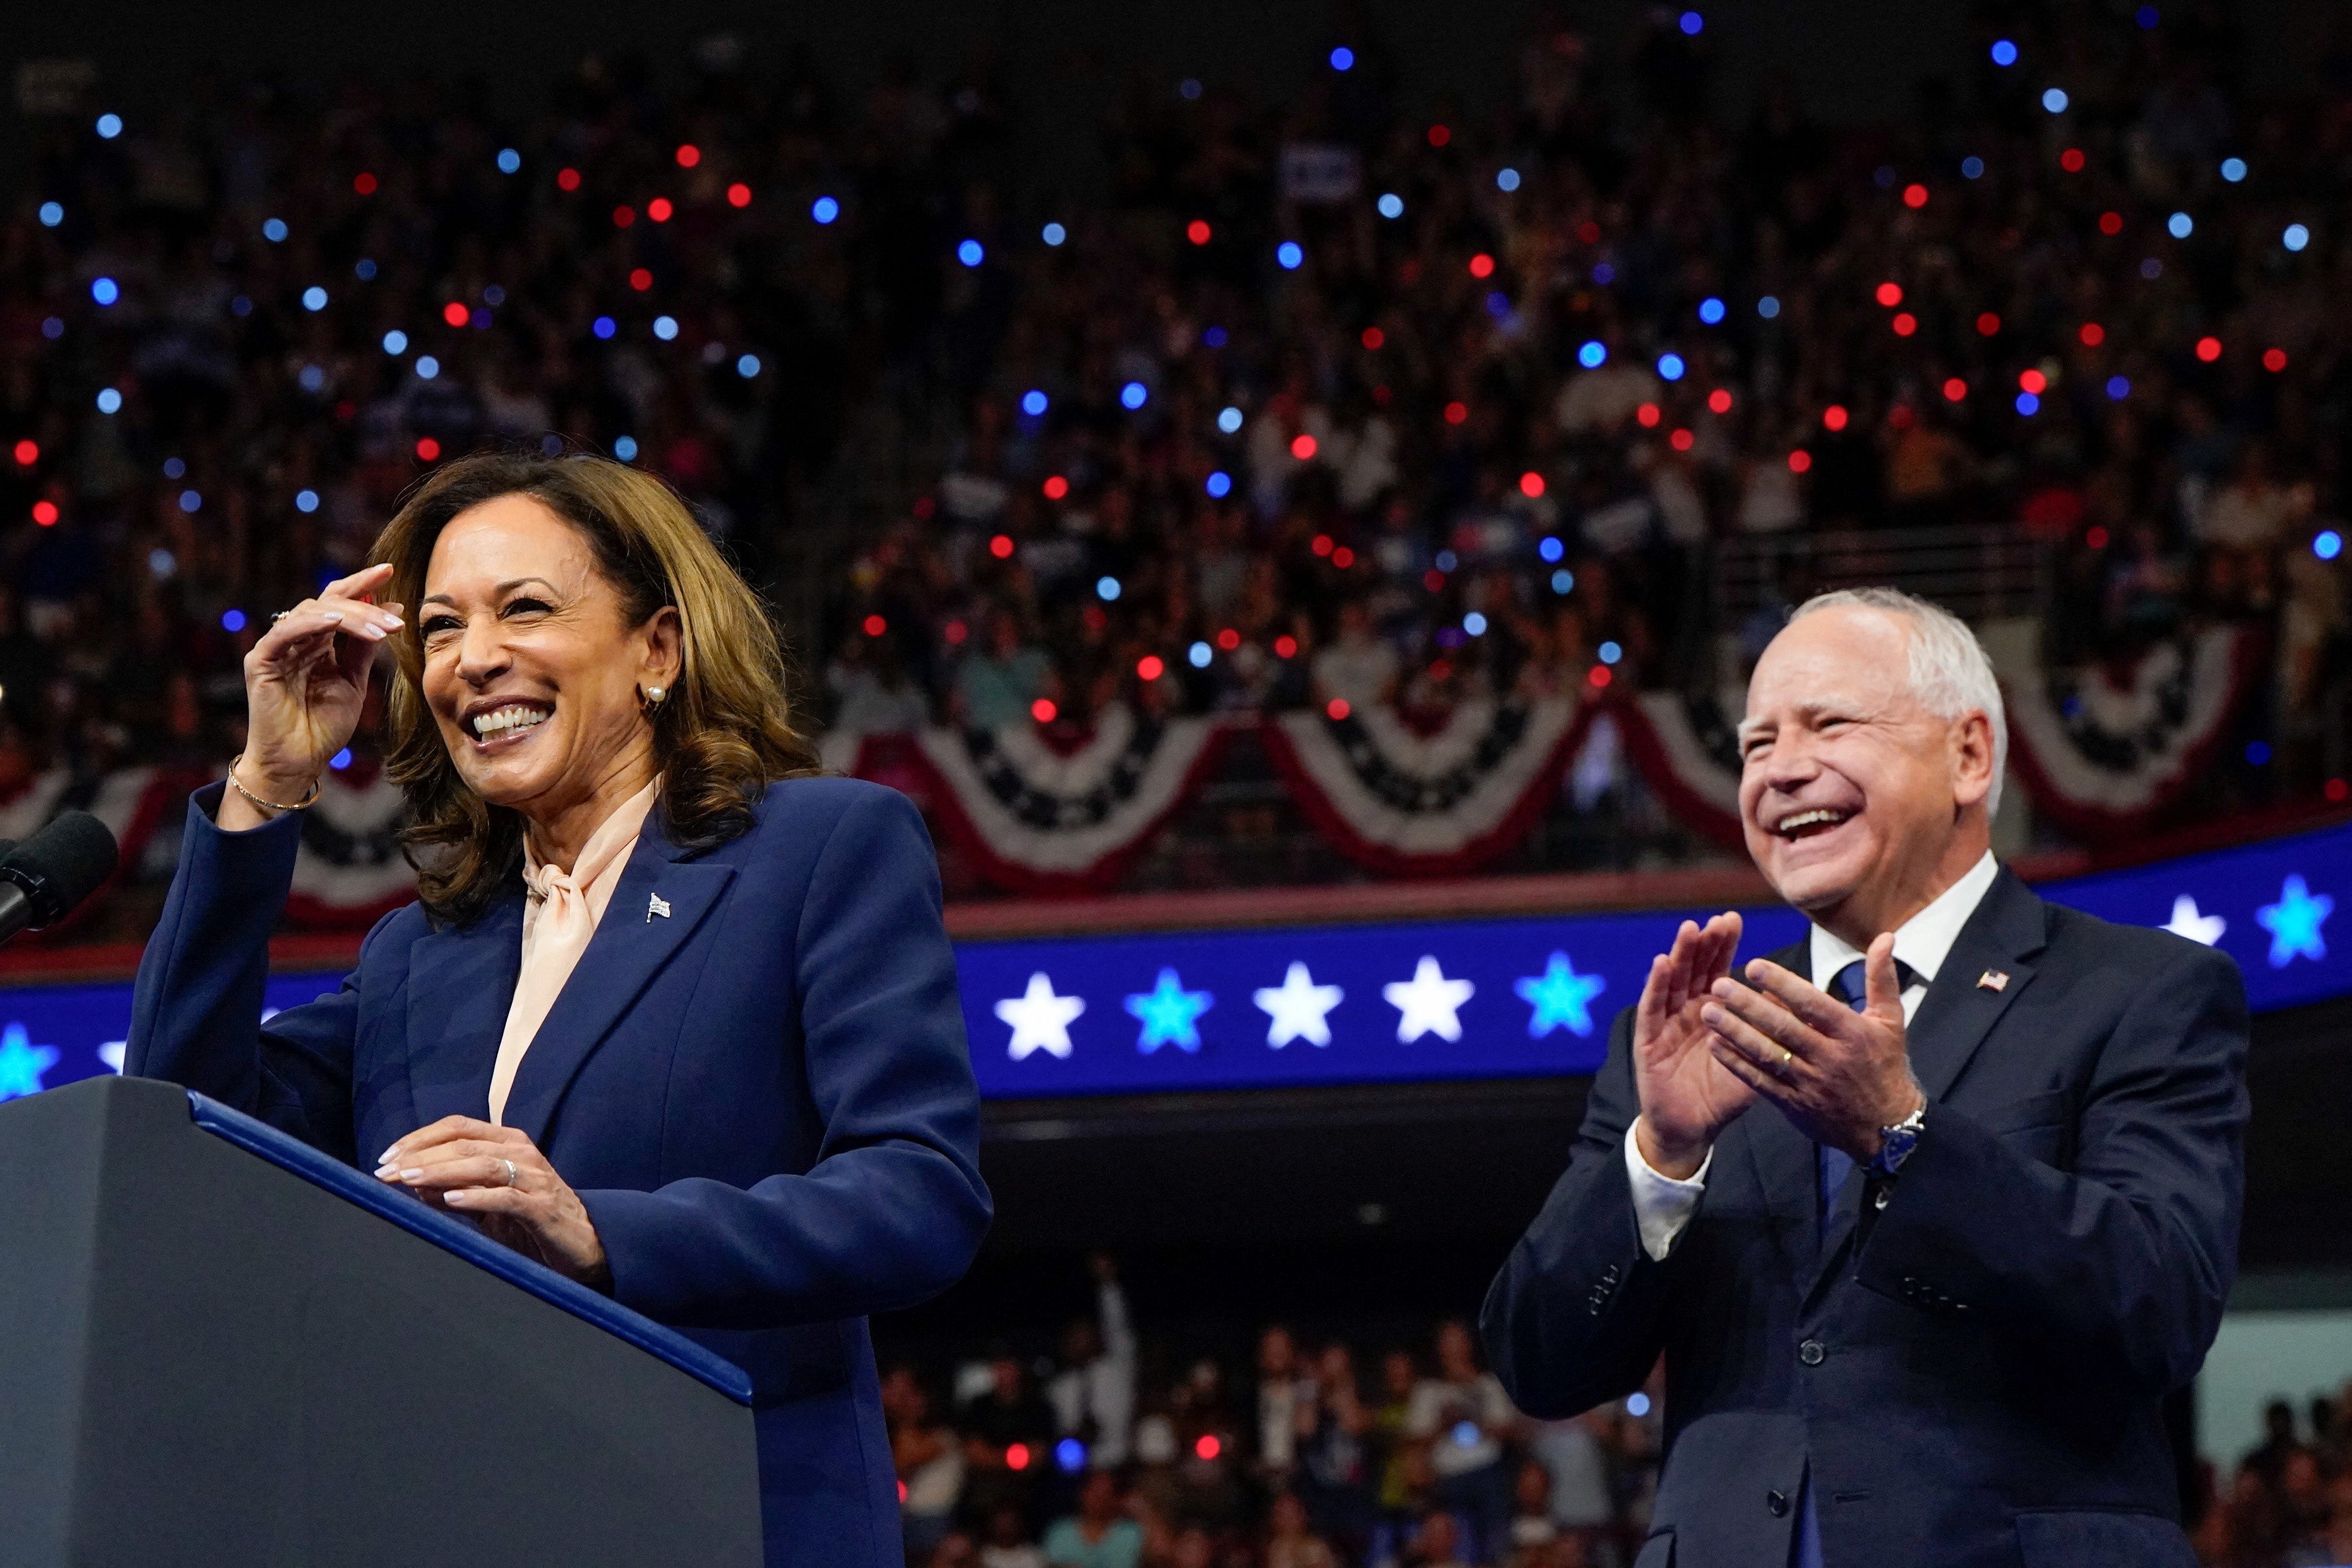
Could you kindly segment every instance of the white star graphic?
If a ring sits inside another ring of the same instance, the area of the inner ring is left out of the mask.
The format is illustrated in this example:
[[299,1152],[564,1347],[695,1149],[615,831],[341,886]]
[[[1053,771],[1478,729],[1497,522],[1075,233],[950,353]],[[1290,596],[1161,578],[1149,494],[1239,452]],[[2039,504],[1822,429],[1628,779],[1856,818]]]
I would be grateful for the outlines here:
[[1255,1004],[1272,1018],[1266,1037],[1269,1047],[1279,1048],[1295,1039],[1305,1038],[1318,1047],[1328,1047],[1332,1039],[1326,1015],[1343,1000],[1343,990],[1337,985],[1314,984],[1307,964],[1296,962],[1289,963],[1282,986],[1259,988],[1253,993]]
[[1086,1003],[1076,995],[1056,996],[1047,975],[1043,971],[1032,973],[1023,996],[996,1001],[993,1010],[997,1017],[1013,1029],[1007,1053],[1013,1060],[1020,1061],[1041,1049],[1058,1058],[1067,1059],[1073,1051],[1067,1026],[1085,1011]]
[[2217,914],[2200,914],[2193,896],[2184,893],[2176,898],[2169,921],[2159,928],[2207,946],[2213,946],[2227,930],[2226,918]]
[[1458,1042],[1463,1034],[1456,1012],[1475,993],[1471,981],[1445,978],[1434,955],[1424,955],[1418,961],[1412,980],[1383,985],[1382,997],[1402,1013],[1396,1036],[1401,1043],[1410,1043],[1427,1033],[1433,1033],[1448,1042]]

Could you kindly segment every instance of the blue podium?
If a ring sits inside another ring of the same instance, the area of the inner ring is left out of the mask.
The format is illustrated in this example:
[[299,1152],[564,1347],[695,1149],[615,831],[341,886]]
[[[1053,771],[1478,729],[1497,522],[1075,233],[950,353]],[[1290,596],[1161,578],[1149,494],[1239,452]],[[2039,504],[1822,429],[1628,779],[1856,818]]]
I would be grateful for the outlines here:
[[458,1561],[584,1568],[656,1563],[758,1568],[761,1519],[749,1377],[689,1341],[483,1237],[470,1226],[221,1104],[160,1082],[104,1078],[0,1105],[0,1564],[9,1568],[286,1568]]

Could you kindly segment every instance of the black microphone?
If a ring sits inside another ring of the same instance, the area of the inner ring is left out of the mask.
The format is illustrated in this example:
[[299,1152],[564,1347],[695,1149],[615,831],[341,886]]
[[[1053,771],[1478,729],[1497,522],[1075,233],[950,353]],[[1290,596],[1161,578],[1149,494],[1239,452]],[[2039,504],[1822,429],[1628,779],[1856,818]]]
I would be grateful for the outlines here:
[[24,931],[53,924],[90,896],[112,876],[119,859],[115,837],[95,817],[84,812],[68,811],[0,858],[0,944]]

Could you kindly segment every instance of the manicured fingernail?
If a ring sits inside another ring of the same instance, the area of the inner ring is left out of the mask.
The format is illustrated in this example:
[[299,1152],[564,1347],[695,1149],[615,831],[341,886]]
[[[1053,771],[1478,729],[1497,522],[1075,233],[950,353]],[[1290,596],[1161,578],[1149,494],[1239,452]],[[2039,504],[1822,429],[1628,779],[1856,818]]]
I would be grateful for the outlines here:
[[409,1167],[401,1169],[398,1173],[403,1181],[414,1181],[422,1177],[425,1173],[422,1167]]
[[340,623],[343,618],[341,612],[323,612],[323,618],[330,623]]
[[362,623],[358,628],[361,634],[373,640],[382,640],[386,634],[383,628],[373,624]]
[[387,1148],[379,1158],[381,1163],[388,1165],[394,1161],[400,1152],[400,1146],[396,1143]]
[[383,625],[389,628],[397,628],[403,624],[402,619],[399,616],[386,613],[381,616],[380,619]]
[[397,1173],[397,1167],[388,1163],[378,1167],[373,1173],[377,1179],[386,1179]]

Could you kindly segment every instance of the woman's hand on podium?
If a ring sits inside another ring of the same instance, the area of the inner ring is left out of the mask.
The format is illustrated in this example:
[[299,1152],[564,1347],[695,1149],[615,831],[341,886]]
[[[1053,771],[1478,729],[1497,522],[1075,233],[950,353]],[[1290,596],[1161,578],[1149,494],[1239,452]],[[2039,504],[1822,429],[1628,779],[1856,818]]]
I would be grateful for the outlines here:
[[572,1279],[602,1290],[610,1288],[609,1261],[583,1203],[524,1132],[474,1119],[452,1115],[406,1136],[386,1151],[374,1175],[390,1184],[404,1186],[427,1201],[474,1218],[485,1234]]
[[[358,727],[368,693],[370,671],[379,646],[403,625],[400,605],[370,602],[391,583],[393,567],[383,563],[327,584],[320,594],[274,619],[243,660],[248,709],[247,741],[236,768],[238,784],[261,801],[289,805],[301,801]],[[226,795],[216,821],[232,832],[258,826],[271,816],[233,789]]]

